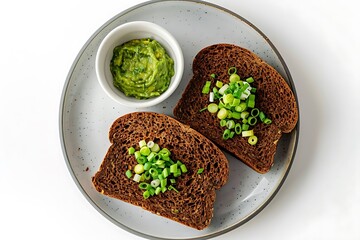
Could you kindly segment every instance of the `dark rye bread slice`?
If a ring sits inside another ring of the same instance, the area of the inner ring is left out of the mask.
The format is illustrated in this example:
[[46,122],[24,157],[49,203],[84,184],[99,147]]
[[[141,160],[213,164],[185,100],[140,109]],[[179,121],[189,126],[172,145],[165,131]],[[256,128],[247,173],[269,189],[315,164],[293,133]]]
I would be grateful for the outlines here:
[[[200,230],[208,226],[213,216],[213,208],[216,195],[215,191],[223,186],[227,181],[229,172],[228,161],[222,151],[213,143],[193,129],[166,115],[150,112],[134,112],[118,118],[112,125],[109,134],[111,145],[98,171],[92,180],[96,190],[105,195],[116,198],[140,207],[159,215]],[[133,155],[128,155],[128,147],[136,147],[141,140],[154,141],[162,148],[168,148],[171,152],[171,159],[179,160],[187,166],[188,171],[177,178],[176,188],[180,193],[170,190],[150,198],[144,199],[138,183],[126,177],[125,173],[129,168],[133,168],[137,163]],[[197,174],[198,168],[204,168],[204,173]]]
[[[187,124],[207,137],[221,147],[229,152],[259,173],[264,173],[268,172],[273,164],[278,141],[283,133],[288,133],[292,131],[296,125],[298,120],[298,110],[296,101],[294,95],[289,86],[279,73],[256,55],[248,50],[232,44],[217,44],[202,49],[196,56],[193,62],[193,76],[186,88],[181,98],[174,109],[174,115],[180,121]],[[212,114],[207,111],[199,112],[199,110],[205,107],[209,104],[208,95],[202,94],[201,90],[207,80],[211,80],[210,75],[214,73],[218,78],[212,80],[212,87],[217,79],[225,83],[229,82],[228,68],[236,66],[237,72],[242,79],[253,76],[255,82],[251,84],[256,88],[256,107],[265,112],[272,120],[272,124],[266,125],[262,123],[255,126],[254,132],[258,139],[258,143],[254,146],[249,145],[246,138],[237,137],[224,141],[222,138],[223,129],[219,126],[219,121],[214,113]]]

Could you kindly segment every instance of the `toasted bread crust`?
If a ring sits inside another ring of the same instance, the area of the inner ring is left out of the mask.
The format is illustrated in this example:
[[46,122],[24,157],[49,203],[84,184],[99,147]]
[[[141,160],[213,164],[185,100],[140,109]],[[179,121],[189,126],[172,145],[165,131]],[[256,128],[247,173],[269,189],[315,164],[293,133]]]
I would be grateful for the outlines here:
[[[273,164],[277,144],[282,134],[291,132],[296,126],[298,119],[298,111],[295,97],[288,84],[278,72],[256,55],[248,50],[232,44],[215,44],[201,50],[196,56],[193,62],[193,76],[186,88],[181,98],[174,109],[174,116],[180,121],[187,124],[207,137],[221,147],[231,153],[250,167],[260,173],[264,173],[268,172]],[[224,141],[222,137],[223,130],[220,126],[216,116],[206,111],[201,113],[198,111],[208,105],[208,96],[200,92],[206,81],[211,80],[210,75],[214,73],[218,77],[213,81],[220,80],[225,83],[229,82],[228,68],[236,66],[237,72],[243,80],[248,77],[252,77],[256,80],[252,85],[256,88],[256,101],[257,107],[266,113],[273,121],[272,125],[257,124],[254,129],[255,134],[258,138],[258,143],[254,146],[249,145],[246,138],[237,137]]]
[[[113,197],[143,208],[154,213],[200,230],[206,228],[210,223],[213,216],[213,207],[216,195],[215,190],[221,188],[227,181],[229,172],[227,159],[220,149],[213,143],[191,128],[166,115],[150,112],[135,112],[120,117],[113,123],[109,132],[109,138],[111,145],[98,171],[92,180],[96,190],[108,196]],[[131,146],[135,147],[140,140],[153,140],[163,148],[169,148],[172,160],[179,160],[187,166],[188,172],[180,176],[177,180],[176,187],[180,193],[170,190],[145,200],[136,182],[126,177],[125,171],[137,164],[133,156],[129,156],[127,149]],[[197,174],[199,167],[206,170],[201,174]]]

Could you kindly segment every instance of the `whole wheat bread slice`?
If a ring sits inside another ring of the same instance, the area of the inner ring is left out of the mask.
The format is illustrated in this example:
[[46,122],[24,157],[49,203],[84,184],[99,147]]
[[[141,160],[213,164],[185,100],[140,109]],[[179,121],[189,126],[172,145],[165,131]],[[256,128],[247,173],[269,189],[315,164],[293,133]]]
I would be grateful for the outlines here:
[[[186,88],[181,98],[174,109],[174,114],[177,119],[182,122],[189,125],[202,134],[258,172],[263,173],[268,172],[273,164],[278,142],[283,133],[290,133],[295,127],[298,120],[298,110],[295,96],[287,83],[277,71],[253,53],[248,50],[238,46],[230,44],[215,44],[201,50],[196,56],[193,62],[193,76]],[[198,111],[209,104],[209,95],[202,94],[201,90],[206,81],[213,80],[212,87],[217,79],[225,83],[229,82],[228,68],[236,66],[237,72],[243,80],[248,77],[253,77],[255,81],[251,84],[256,88],[256,106],[263,111],[272,119],[272,124],[266,125],[262,123],[255,126],[254,132],[258,139],[258,143],[253,146],[249,145],[246,138],[236,137],[225,141],[221,138],[224,130],[219,126],[219,121],[216,116],[206,111],[202,112]],[[216,73],[217,78],[212,80],[209,76]]]
[[[159,215],[173,220],[199,230],[207,227],[212,219],[214,203],[216,195],[215,191],[223,186],[227,181],[229,172],[228,161],[222,151],[213,143],[193,129],[166,115],[152,112],[135,112],[123,116],[114,121],[109,132],[109,137],[111,144],[98,171],[92,180],[96,190],[105,195],[116,198],[140,207]],[[139,188],[139,183],[126,177],[125,173],[129,168],[134,167],[137,163],[133,155],[128,155],[128,148],[135,147],[142,140],[157,142],[161,148],[168,148],[171,152],[171,159],[179,160],[186,165],[188,171],[177,178],[176,188],[180,193],[170,190],[144,200],[143,193]],[[204,168],[204,172],[200,174],[196,173],[199,168]]]

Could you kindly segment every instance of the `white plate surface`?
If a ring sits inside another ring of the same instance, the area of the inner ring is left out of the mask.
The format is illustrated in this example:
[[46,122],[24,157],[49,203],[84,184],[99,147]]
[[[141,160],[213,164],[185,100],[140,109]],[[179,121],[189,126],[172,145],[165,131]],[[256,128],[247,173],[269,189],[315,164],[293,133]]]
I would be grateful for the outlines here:
[[[271,65],[286,79],[296,95],[295,89],[289,72],[279,53],[266,36],[250,23],[241,17],[221,7],[201,1],[150,1],[134,7],[116,16],[103,25],[87,42],[81,50],[74,62],[66,81],[63,92],[60,109],[60,134],[65,160],[76,184],[87,199],[98,211],[115,224],[133,233],[146,238],[157,239],[207,239],[227,232],[243,224],[252,218],[268,204],[282,185],[291,166],[296,150],[299,128],[299,123],[292,133],[284,135],[279,143],[274,165],[269,173],[262,175],[255,172],[231,156],[227,154],[230,164],[230,174],[228,183],[218,192],[215,204],[214,215],[211,225],[206,229],[201,231],[195,230],[172,221],[158,216],[124,202],[103,196],[96,191],[92,185],[91,178],[98,169],[109,146],[108,131],[113,121],[120,116],[132,111],[154,111],[173,116],[172,111],[192,75],[192,61],[195,55],[204,47],[217,43],[233,43],[251,50]],[[182,80],[178,88],[167,101],[151,108],[137,109],[123,107],[112,100],[103,92],[96,78],[94,66],[97,48],[105,35],[120,24],[136,20],[144,20],[159,24],[173,34],[180,44],[184,54],[185,70]]]

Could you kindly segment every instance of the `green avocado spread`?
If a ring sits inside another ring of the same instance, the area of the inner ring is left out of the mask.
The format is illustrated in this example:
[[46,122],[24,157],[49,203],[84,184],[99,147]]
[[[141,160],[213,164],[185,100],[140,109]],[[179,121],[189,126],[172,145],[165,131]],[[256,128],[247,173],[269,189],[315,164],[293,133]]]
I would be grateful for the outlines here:
[[112,74],[114,86],[124,93],[127,96],[131,96],[140,99],[146,99],[158,96],[169,88],[171,78],[174,74],[174,62],[166,52],[165,50],[158,41],[151,39],[135,39],[114,48],[113,55],[110,65],[110,70]]

